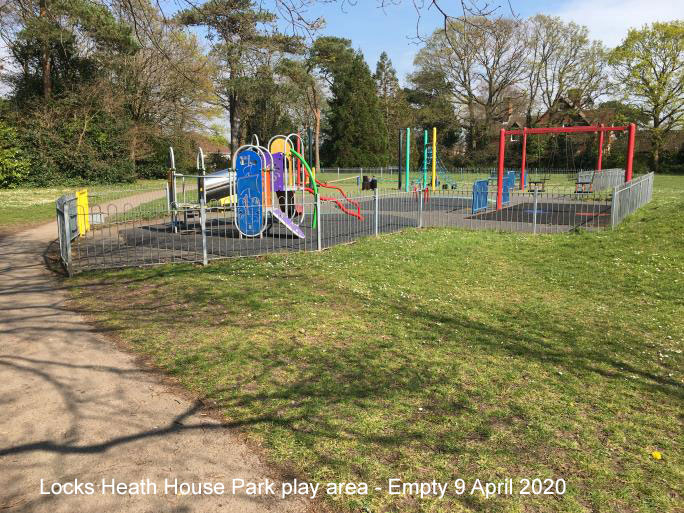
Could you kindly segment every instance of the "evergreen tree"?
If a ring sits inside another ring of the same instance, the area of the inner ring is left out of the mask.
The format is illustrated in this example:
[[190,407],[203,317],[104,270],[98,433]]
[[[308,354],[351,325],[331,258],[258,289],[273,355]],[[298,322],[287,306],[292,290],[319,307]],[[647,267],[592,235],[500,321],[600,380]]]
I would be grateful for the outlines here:
[[326,162],[333,166],[353,166],[370,167],[386,165],[387,151],[387,133],[376,90],[376,86],[369,68],[360,52],[356,52],[347,45],[343,45],[329,69],[331,77],[331,99],[329,103],[330,110],[328,118],[328,125],[325,131],[326,139],[323,149]]
[[387,133],[388,149],[386,163],[393,162],[398,151],[399,140],[397,134],[397,130],[410,124],[411,112],[404,92],[401,88],[394,67],[386,52],[383,52],[376,66],[376,71],[373,77],[376,83],[379,101]]
[[[438,130],[438,138],[439,152],[442,156],[455,153],[456,145],[464,143],[463,130],[462,126],[454,106],[450,86],[443,73],[438,70],[420,69],[408,77],[412,87],[406,88],[405,93],[409,104],[413,109],[414,125],[430,130],[435,126]],[[462,166],[465,162],[454,161],[454,163]]]

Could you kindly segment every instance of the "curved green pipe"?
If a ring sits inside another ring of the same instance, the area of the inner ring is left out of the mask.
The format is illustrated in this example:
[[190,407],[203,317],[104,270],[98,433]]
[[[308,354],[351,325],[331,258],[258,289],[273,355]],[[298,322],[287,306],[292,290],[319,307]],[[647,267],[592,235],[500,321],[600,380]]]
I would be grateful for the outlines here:
[[316,202],[316,206],[314,208],[314,214],[312,218],[312,228],[316,228],[318,219],[318,197],[319,193],[317,184],[312,171],[309,165],[305,159],[297,151],[290,147],[290,152],[301,161],[305,168],[309,176],[313,191],[314,191],[314,198]]

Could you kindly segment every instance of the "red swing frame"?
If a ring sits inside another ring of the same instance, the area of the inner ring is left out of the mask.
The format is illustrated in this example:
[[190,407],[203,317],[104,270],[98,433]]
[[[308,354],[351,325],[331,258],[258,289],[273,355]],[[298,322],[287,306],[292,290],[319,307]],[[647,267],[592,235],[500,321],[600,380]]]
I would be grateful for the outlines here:
[[550,127],[526,128],[511,130],[501,129],[499,143],[497,185],[497,210],[502,209],[502,201],[506,137],[512,135],[523,135],[520,188],[523,189],[525,182],[527,135],[569,133],[599,133],[599,142],[597,164],[596,171],[602,171],[602,162],[604,138],[605,132],[611,132],[628,131],[627,162],[625,172],[625,183],[632,180],[633,162],[636,128],[634,123],[624,126],[611,126],[607,127],[603,125],[562,127]]

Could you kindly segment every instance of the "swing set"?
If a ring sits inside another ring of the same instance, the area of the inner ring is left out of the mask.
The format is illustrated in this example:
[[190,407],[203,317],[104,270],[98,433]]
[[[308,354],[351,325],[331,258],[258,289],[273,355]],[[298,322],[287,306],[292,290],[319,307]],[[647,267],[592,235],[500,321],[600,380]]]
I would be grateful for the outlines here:
[[602,164],[604,137],[606,132],[628,132],[627,158],[624,183],[632,181],[633,167],[633,159],[635,143],[636,126],[633,122],[625,126],[607,126],[602,125],[584,126],[527,128],[508,130],[502,128],[500,132],[498,158],[497,187],[497,210],[501,210],[503,202],[504,166],[506,141],[507,136],[522,135],[522,150],[521,167],[520,188],[524,188],[525,180],[527,145],[527,135],[577,133],[599,133],[599,138],[597,164],[596,168],[597,172],[601,172]]

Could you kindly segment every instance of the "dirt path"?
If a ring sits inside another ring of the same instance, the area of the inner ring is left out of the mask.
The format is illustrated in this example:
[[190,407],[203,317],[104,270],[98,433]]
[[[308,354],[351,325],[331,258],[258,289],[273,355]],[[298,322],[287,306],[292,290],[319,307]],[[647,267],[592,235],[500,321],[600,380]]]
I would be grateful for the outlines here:
[[[230,490],[233,477],[256,482],[272,476],[267,468],[231,430],[231,426],[219,423],[202,412],[202,405],[182,398],[161,383],[156,374],[140,367],[131,356],[115,349],[112,343],[88,325],[80,315],[65,308],[65,287],[44,267],[43,254],[56,235],[55,225],[51,224],[0,239],[0,511],[100,512],[104,511],[161,512],[227,511],[231,512],[302,511],[308,504],[269,497],[253,497],[243,493],[208,496],[165,494],[164,481],[222,482]],[[128,483],[148,479],[157,485],[157,495],[101,494],[102,479]],[[52,483],[93,482],[94,495],[41,495],[41,478],[47,490]]]

